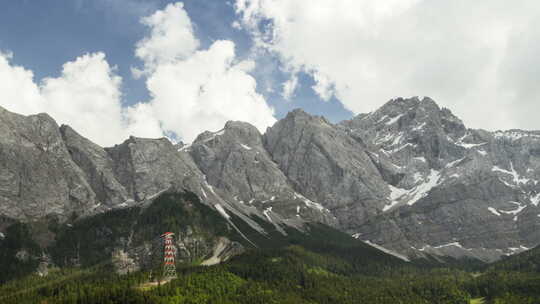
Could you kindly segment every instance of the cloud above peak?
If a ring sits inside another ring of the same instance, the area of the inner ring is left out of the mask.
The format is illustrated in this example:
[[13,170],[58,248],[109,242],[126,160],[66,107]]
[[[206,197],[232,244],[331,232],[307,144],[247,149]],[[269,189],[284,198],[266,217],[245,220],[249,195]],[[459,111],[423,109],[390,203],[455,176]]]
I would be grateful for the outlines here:
[[[471,126],[492,129],[520,127],[533,128],[538,126],[532,114],[540,111],[538,86],[530,86],[532,70],[539,70],[540,60],[532,53],[538,53],[540,7],[536,1],[526,0],[517,5],[503,0],[459,1],[342,0],[338,1],[306,0],[236,0],[235,7],[243,28],[250,32],[258,47],[276,53],[283,63],[283,71],[301,71],[312,76],[315,82],[313,90],[324,101],[334,96],[348,109],[355,113],[369,112],[395,96],[427,95],[453,110]],[[290,86],[284,86],[284,95],[288,94]]]
[[150,28],[150,35],[139,42],[135,52],[145,65],[142,74],[146,76],[146,82],[151,98],[149,104],[165,132],[173,132],[186,142],[194,140],[197,135],[206,130],[220,130],[227,120],[239,120],[251,123],[262,131],[275,122],[274,111],[266,102],[263,96],[256,91],[256,80],[248,73],[253,67],[254,61],[239,61],[236,57],[234,41],[220,40],[213,42],[208,49],[200,49],[198,41],[194,35],[191,22],[182,4],[168,4],[165,9],[143,19],[142,22]]
[[47,112],[60,123],[68,124],[87,137],[102,145],[108,146],[119,142],[129,136],[128,129],[135,129],[140,130],[139,136],[159,137],[162,133],[160,129],[153,126],[143,125],[135,126],[143,121],[130,117],[130,113],[134,111],[131,107],[123,108],[121,104],[121,85],[122,79],[118,76],[107,62],[104,53],[93,53],[84,55],[64,64],[60,76],[45,78],[39,83],[34,82],[32,71],[11,64],[9,55],[0,54],[0,105],[11,111],[27,115]]
[[207,49],[201,49],[199,41],[194,35],[192,22],[181,3],[173,3],[140,20],[150,31],[135,46],[135,56],[142,61],[142,69],[133,69],[136,75],[145,79],[150,99],[131,105],[124,105],[122,98],[122,79],[106,60],[105,54],[101,52],[85,54],[64,64],[60,76],[45,78],[36,84],[32,71],[11,63],[12,55],[8,53],[0,53],[0,105],[12,111],[27,115],[46,111],[60,123],[69,124],[84,136],[103,146],[109,146],[121,142],[130,135],[142,137],[161,137],[167,133],[189,143],[200,133],[206,130],[220,130],[227,120],[240,120],[252,123],[262,131],[275,122],[274,111],[256,90],[256,81],[249,73],[255,63],[251,61],[239,61],[235,53],[235,44],[230,40],[217,40]]
[[[204,130],[219,130],[229,120],[242,120],[253,124],[262,132],[276,121],[273,104],[281,115],[288,108],[302,106],[313,112],[346,112],[342,116],[372,111],[388,100],[398,96],[427,95],[456,113],[469,127],[495,129],[539,129],[536,114],[540,109],[540,91],[536,75],[540,67],[540,6],[537,1],[525,0],[516,6],[504,0],[452,1],[399,0],[235,0],[233,6],[193,3],[189,5],[195,15],[191,17],[182,2],[172,3],[156,10],[156,4],[137,0],[121,0],[127,5],[104,3],[118,13],[126,5],[132,21],[139,19],[141,26],[130,30],[130,53],[91,52],[78,54],[63,65],[58,76],[35,79],[32,70],[14,63],[17,53],[0,52],[0,105],[12,111],[27,114],[47,112],[61,123],[70,124],[83,135],[104,146],[121,142],[130,135],[145,137],[169,136],[189,143]],[[106,60],[123,55],[120,68]],[[140,36],[133,38],[132,34],[140,30]],[[125,95],[123,82],[130,91]],[[131,67],[132,75],[123,72]],[[146,92],[134,86],[142,85]]]

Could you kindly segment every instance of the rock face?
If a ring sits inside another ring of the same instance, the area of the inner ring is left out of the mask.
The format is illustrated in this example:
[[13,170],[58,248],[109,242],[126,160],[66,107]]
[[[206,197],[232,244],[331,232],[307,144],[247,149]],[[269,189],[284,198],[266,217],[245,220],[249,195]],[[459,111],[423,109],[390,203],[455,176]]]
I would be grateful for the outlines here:
[[72,213],[83,214],[92,209],[97,203],[95,194],[85,178],[83,172],[73,161],[65,145],[56,122],[49,116],[45,114],[34,115],[26,117],[12,113],[0,108],[0,214],[10,218],[26,220],[43,217],[47,215],[57,215],[61,217],[69,217]]
[[[174,145],[167,139],[147,139],[131,137],[121,144],[108,148],[99,147],[66,126],[59,127],[46,113],[24,117],[0,108],[0,217],[13,220],[28,221],[55,215],[62,221],[74,215],[85,216],[147,203],[166,190],[188,190],[200,197],[202,202],[219,212],[228,222],[232,215],[246,222],[251,228],[265,234],[260,221],[267,221],[278,231],[285,233],[284,225],[301,227],[304,222],[317,221],[336,227],[362,240],[411,257],[432,254],[475,257],[485,260],[493,260],[540,244],[540,184],[540,132],[516,130],[491,132],[469,129],[449,109],[440,108],[431,98],[393,99],[373,113],[359,115],[347,121],[332,125],[322,117],[310,115],[300,110],[293,111],[261,135],[255,127],[243,122],[228,122],[221,131],[203,133],[190,145]],[[205,249],[219,260],[224,244],[217,243]],[[198,242],[186,235],[181,246],[189,248]],[[129,261],[120,252],[116,253],[120,261]]]
[[113,161],[113,171],[118,180],[123,186],[132,199],[136,201],[143,201],[153,197],[162,192],[171,188],[180,188],[188,186],[193,178],[197,179],[201,174],[191,159],[187,159],[182,156],[168,139],[163,138],[159,139],[148,139],[131,137],[123,143],[107,149],[106,150]]
[[114,170],[114,161],[104,149],[81,136],[69,126],[63,125],[60,129],[62,137],[72,159],[81,169],[84,173],[87,180],[99,201],[106,204],[110,208],[128,201],[131,197],[121,183],[117,179]]
[[288,188],[287,179],[272,161],[262,144],[261,135],[255,127],[249,124],[241,122],[228,122],[223,130],[213,133],[203,133],[197,138],[189,149],[189,152],[201,170],[207,177],[209,183],[232,194],[239,200],[246,202],[252,200],[268,200],[274,195],[282,193]]
[[255,127],[247,123],[230,121],[226,124],[224,129],[216,133],[207,132],[200,135],[188,149],[191,155],[211,185],[229,194],[237,205],[253,206],[262,211],[266,220],[289,223],[301,220],[317,221],[333,225],[336,221],[332,214],[320,205],[307,199],[291,187],[287,178],[273,161],[263,145],[261,135]]
[[389,197],[390,203],[383,208],[383,214],[373,218],[357,229],[357,236],[410,255],[420,254],[424,252],[456,256],[466,255],[488,260],[498,259],[501,255],[515,253],[537,245],[540,241],[538,209],[540,186],[538,182],[540,137],[538,133],[516,130],[501,132],[491,132],[467,129],[460,120],[447,109],[440,109],[430,98],[394,99],[375,112],[341,123],[353,137],[360,137],[369,142],[377,158],[396,168],[396,174],[384,176],[390,191]]
[[268,130],[264,136],[265,147],[279,167],[288,178],[295,189],[306,197],[321,204],[332,212],[338,218],[338,227],[346,230],[350,230],[378,212],[384,206],[387,189],[386,184],[368,154],[368,150],[363,142],[352,137],[342,130],[329,123],[322,117],[312,116],[300,110],[295,110]]
[[202,134],[190,148],[175,146],[167,139],[150,139],[131,137],[121,144],[108,148],[103,148],[84,138],[69,126],[59,126],[46,114],[26,117],[3,110],[0,114],[1,129],[6,136],[1,137],[2,169],[0,183],[0,215],[15,220],[30,221],[53,215],[58,216],[61,222],[73,216],[84,216],[101,213],[113,209],[130,207],[148,202],[167,190],[188,190],[197,194],[203,202],[227,216],[231,213],[241,218],[254,229],[264,233],[257,221],[270,221],[283,233],[282,225],[301,226],[304,221],[317,221],[332,224],[336,221],[329,211],[292,190],[287,179],[271,160],[262,144],[262,137],[254,127],[246,123],[230,122],[222,132]]
[[140,266],[136,263],[134,259],[129,256],[125,251],[120,249],[115,249],[112,254],[112,263],[116,269],[114,270],[119,274],[125,275],[129,273],[134,272],[140,269]]

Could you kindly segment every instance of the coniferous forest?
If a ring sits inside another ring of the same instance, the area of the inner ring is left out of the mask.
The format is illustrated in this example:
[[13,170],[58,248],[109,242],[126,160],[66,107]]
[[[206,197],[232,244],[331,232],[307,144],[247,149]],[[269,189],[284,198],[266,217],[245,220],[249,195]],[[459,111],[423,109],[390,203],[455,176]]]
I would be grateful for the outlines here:
[[[58,245],[49,248],[57,266],[50,268],[47,277],[35,273],[36,261],[29,258],[25,263],[11,257],[15,251],[23,247],[31,254],[41,250],[31,237],[32,226],[20,223],[11,225],[8,230],[8,237],[2,241],[0,303],[134,303],[367,303],[438,303],[442,304],[477,303],[540,303],[540,248],[534,249],[489,265],[470,260],[419,259],[407,262],[386,254],[347,235],[324,225],[309,224],[309,234],[289,232],[287,237],[266,236],[257,241],[261,246],[253,247],[223,263],[212,266],[201,266],[199,261],[177,262],[177,279],[163,280],[158,266],[121,275],[115,273],[110,260],[106,256],[107,242],[114,242],[113,238],[96,240],[92,237],[106,225],[114,231],[109,235],[124,235],[127,227],[149,236],[165,229],[181,229],[184,223],[189,223],[194,227],[205,227],[199,233],[209,235],[221,234],[243,241],[231,231],[216,212],[199,203],[192,193],[162,195],[152,206],[143,210],[131,209],[116,211],[94,218],[75,220],[69,229],[54,222],[49,223],[50,229],[55,231]],[[76,255],[78,264],[69,263]],[[77,253],[73,248],[88,249]]]
[[419,265],[393,265],[380,261],[362,271],[363,257],[352,258],[317,253],[299,245],[291,245],[286,247],[270,251],[254,250],[237,257],[226,263],[214,266],[178,267],[178,278],[167,283],[148,285],[150,272],[137,272],[121,276],[111,273],[107,266],[85,269],[65,269],[54,271],[46,278],[33,275],[5,283],[0,289],[1,303],[208,303],[450,303],[540,303],[540,276],[538,272],[513,270],[510,265],[538,265],[525,256],[480,271]]

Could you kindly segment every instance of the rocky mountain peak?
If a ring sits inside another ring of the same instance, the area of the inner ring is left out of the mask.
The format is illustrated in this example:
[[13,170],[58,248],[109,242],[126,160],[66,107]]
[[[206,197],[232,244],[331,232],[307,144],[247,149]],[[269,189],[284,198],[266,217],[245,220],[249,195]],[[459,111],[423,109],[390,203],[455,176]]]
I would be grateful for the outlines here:
[[344,121],[340,125],[347,130],[351,135],[360,139],[390,158],[398,159],[396,165],[400,166],[402,161],[408,162],[412,159],[422,157],[432,166],[438,168],[455,157],[462,150],[471,144],[475,144],[477,140],[473,134],[467,130],[461,120],[452,114],[450,110],[440,107],[429,97],[415,97],[407,99],[401,98],[394,99],[388,102],[375,112],[358,116],[348,121]]
[[248,145],[250,144],[257,145],[261,145],[262,136],[256,127],[250,124],[245,122],[235,121],[229,121],[225,124],[224,131],[224,135],[227,139],[231,137],[238,141]]
[[249,134],[256,134],[260,136],[260,132],[258,131],[256,127],[249,123],[240,121],[227,121],[225,124],[224,128],[227,132],[227,130],[239,132],[243,132]]
[[232,213],[259,231],[264,230],[256,223],[255,218],[266,220],[281,232],[283,225],[299,226],[306,221],[318,221],[334,226],[361,239],[412,256],[427,252],[456,256],[460,254],[487,259],[494,259],[540,244],[540,132],[515,130],[493,132],[468,129],[450,110],[439,107],[431,98],[395,98],[374,112],[360,115],[336,125],[297,108],[275,124],[262,136],[253,125],[231,120],[219,131],[201,133],[191,145],[173,144],[166,138],[154,139],[131,137],[114,147],[103,148],[86,139],[68,126],[59,126],[46,114],[23,116],[0,109],[0,198],[0,215],[19,220],[30,220],[56,214],[65,219],[75,212],[83,216],[145,203],[167,190],[188,190],[198,195],[202,202],[217,210],[227,219]]
[[384,192],[387,191],[381,176],[368,154],[362,143],[348,135],[342,128],[328,123],[324,118],[310,115],[300,110],[295,110],[268,129],[264,136],[264,143],[266,149],[296,190],[314,202],[318,202],[333,213],[338,219],[342,219],[342,228],[346,229],[380,210],[384,204]]
[[[209,142],[213,141],[218,137],[224,134],[226,129],[222,129],[215,132],[209,131],[205,131],[197,136],[193,142],[192,144],[200,144]],[[184,148],[187,148],[191,145],[188,145]]]
[[105,149],[112,160],[114,173],[119,182],[125,187],[130,197],[137,201],[143,201],[153,197],[169,189],[176,188],[182,189],[191,177],[200,175],[200,173],[190,157],[182,153],[178,153],[178,149],[166,138],[152,139],[134,137],[132,136],[120,145]]
[[81,171],[72,160],[63,140],[57,124],[49,115],[43,114],[24,116],[12,113],[4,109],[0,109],[0,169],[0,213],[7,217],[30,220],[50,215],[56,215],[63,219],[75,212],[79,215],[88,213],[96,206],[95,195],[85,179]]
[[224,128],[216,132],[207,131],[198,136],[192,144],[181,149],[189,151],[196,161],[201,161],[205,158],[215,159],[217,150],[223,151],[226,150],[228,154],[232,152],[238,152],[251,153],[247,151],[250,151],[257,154],[265,150],[262,146],[262,137],[256,127],[248,123],[237,121],[229,121],[225,124]]
[[412,98],[398,98],[391,100],[374,112],[366,114],[361,114],[350,120],[340,123],[353,130],[358,129],[396,130],[413,132],[428,129],[432,132],[442,135],[458,136],[463,134],[466,129],[462,121],[458,118],[448,109],[439,107],[435,101],[428,97],[414,97]]
[[120,145],[128,145],[132,144],[137,145],[143,145],[141,146],[148,145],[158,145],[171,146],[173,145],[169,139],[165,137],[157,138],[145,138],[139,137],[131,136]]
[[292,188],[286,177],[273,160],[263,145],[261,133],[252,125],[244,122],[230,121],[225,124],[225,128],[217,132],[206,132],[197,138],[189,148],[183,149],[189,152],[195,162],[204,174],[207,181],[218,190],[231,196],[227,202],[241,210],[249,210],[248,213],[257,213],[267,220],[276,225],[276,229],[283,231],[278,223],[296,224],[304,221],[311,220],[328,223],[334,223],[334,219],[322,206],[310,201]]
[[287,114],[284,118],[276,123],[281,123],[281,122],[289,124],[304,124],[327,125],[332,125],[325,117],[317,115],[313,115],[306,112],[303,109],[297,108]]
[[[493,133],[481,130],[466,129],[462,121],[445,108],[440,108],[430,98],[394,99],[376,111],[342,123],[350,134],[361,138],[371,146],[382,168],[395,168],[394,173],[383,175],[389,186],[389,199],[391,203],[383,208],[383,218],[376,220],[380,235],[389,236],[388,231],[398,227],[389,239],[375,242],[403,246],[400,250],[405,251],[415,248],[420,253],[425,251],[453,255],[459,254],[478,257],[489,260],[530,247],[539,238],[539,234],[517,235],[502,242],[492,239],[483,244],[481,248],[475,247],[481,236],[468,223],[482,223],[484,229],[506,233],[520,229],[520,221],[528,222],[537,211],[538,197],[536,170],[538,164],[535,150],[538,144],[535,132],[507,131]],[[409,238],[410,229],[419,229],[414,234],[423,245],[412,242],[405,244],[397,239]],[[425,234],[426,227],[431,225],[436,230],[431,230],[436,236]],[[434,231],[442,228],[452,232],[445,236]],[[369,239],[368,233],[362,237]],[[478,236],[477,241],[470,241]]]

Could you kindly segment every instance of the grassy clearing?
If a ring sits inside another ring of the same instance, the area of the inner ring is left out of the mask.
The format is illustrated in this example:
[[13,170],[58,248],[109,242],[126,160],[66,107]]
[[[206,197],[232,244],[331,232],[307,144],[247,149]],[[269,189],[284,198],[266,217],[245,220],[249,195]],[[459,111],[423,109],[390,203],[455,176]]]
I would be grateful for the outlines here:
[[168,278],[163,280],[162,280],[159,282],[155,281],[153,282],[149,282],[143,283],[135,288],[141,291],[148,291],[158,286],[163,285],[164,285],[170,282],[173,278]]

